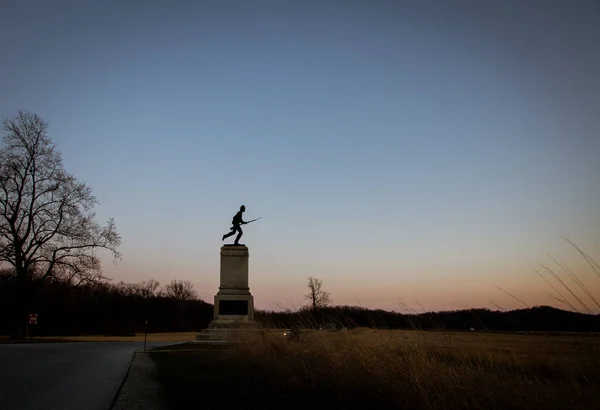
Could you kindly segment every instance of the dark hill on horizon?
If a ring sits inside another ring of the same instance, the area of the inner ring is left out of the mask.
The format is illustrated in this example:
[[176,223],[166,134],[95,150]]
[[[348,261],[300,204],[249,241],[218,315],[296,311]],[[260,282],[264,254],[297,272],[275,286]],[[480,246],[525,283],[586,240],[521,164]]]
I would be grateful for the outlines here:
[[359,327],[370,327],[392,329],[410,329],[468,331],[472,329],[479,331],[515,331],[524,332],[531,331],[554,332],[600,332],[600,316],[568,311],[549,306],[537,306],[529,308],[506,311],[493,310],[482,308],[407,314],[377,309],[371,309],[355,306],[332,306],[321,309],[318,315],[306,309],[302,309],[296,312],[276,312],[256,311],[257,319],[265,321],[275,327],[316,327],[320,321],[325,324],[334,324],[338,327],[354,328]]

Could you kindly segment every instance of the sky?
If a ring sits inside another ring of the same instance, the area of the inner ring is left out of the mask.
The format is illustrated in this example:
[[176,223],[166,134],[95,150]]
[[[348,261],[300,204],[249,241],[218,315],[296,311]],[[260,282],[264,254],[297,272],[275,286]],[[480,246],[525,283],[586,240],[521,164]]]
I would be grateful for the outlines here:
[[20,108],[35,112],[49,122],[49,134],[61,151],[66,169],[91,186],[99,204],[96,209],[99,223],[113,216],[122,238],[123,259],[115,264],[107,254],[103,271],[116,282],[137,282],[154,278],[164,285],[173,279],[192,280],[200,296],[211,303],[219,285],[219,252],[233,216],[244,203],[246,219],[263,218],[242,228],[250,254],[250,287],[257,308],[273,310],[303,306],[308,275],[320,278],[335,303],[393,310],[440,310],[480,307],[512,309],[522,307],[507,291],[532,306],[544,304],[562,307],[551,288],[533,270],[551,262],[550,255],[572,268],[595,294],[600,296],[600,279],[562,237],[569,238],[600,262],[600,5],[594,1],[457,1],[261,1],[82,1],[0,0],[0,118],[14,116]]

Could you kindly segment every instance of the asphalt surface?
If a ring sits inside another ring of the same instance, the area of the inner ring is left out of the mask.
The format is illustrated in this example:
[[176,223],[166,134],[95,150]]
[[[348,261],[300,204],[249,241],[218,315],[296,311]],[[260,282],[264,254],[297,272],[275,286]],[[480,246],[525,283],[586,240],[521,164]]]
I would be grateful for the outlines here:
[[[109,409],[126,375],[135,351],[143,348],[143,342],[77,342],[73,343],[6,344],[0,346],[0,409],[5,410],[72,410],[105,410]],[[174,344],[172,343],[149,343],[147,348]]]

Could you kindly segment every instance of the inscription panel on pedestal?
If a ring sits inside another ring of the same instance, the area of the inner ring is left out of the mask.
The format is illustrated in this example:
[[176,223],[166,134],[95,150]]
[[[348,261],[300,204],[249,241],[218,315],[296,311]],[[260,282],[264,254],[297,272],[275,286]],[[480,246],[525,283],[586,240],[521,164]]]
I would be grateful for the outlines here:
[[248,315],[249,311],[248,306],[248,300],[219,300],[219,315]]

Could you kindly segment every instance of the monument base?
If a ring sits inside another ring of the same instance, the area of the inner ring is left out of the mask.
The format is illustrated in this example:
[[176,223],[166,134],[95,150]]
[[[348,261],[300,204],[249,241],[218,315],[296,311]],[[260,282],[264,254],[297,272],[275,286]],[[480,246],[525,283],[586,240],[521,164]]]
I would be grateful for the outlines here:
[[254,320],[254,300],[251,294],[248,293],[244,294],[217,294],[214,298],[214,319],[209,325],[209,329],[222,328],[222,329],[243,328],[257,328],[258,324]]
[[225,338],[231,338],[233,334],[242,334],[248,331],[260,330],[261,326],[254,320],[254,300],[248,285],[248,263],[249,255],[248,248],[241,244],[233,244],[221,246],[220,275],[220,284],[218,293],[214,297],[214,308],[213,321],[210,322],[209,327],[197,335],[196,340],[201,341],[213,341]]

